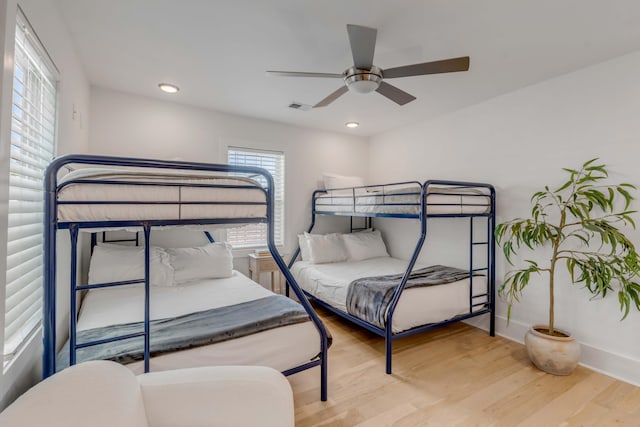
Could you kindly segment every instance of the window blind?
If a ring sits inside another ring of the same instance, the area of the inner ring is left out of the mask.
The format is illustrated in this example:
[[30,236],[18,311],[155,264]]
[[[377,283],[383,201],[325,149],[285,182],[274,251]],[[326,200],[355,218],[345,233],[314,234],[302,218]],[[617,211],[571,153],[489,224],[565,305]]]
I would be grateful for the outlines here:
[[[276,245],[282,245],[284,240],[284,193],[285,171],[285,157],[283,152],[259,150],[237,147],[228,147],[228,163],[232,165],[254,166],[264,168],[272,174],[274,181],[274,221],[275,241]],[[266,246],[267,240],[267,229],[266,224],[250,224],[242,227],[227,229],[227,240],[233,247],[247,247]],[[267,184],[263,177],[256,177],[263,184]]]
[[9,360],[40,324],[42,305],[43,188],[44,170],[54,155],[56,111],[56,96],[55,69],[25,17],[19,12],[17,19],[14,72],[12,99],[12,113],[9,185],[7,255],[4,346],[4,359]]

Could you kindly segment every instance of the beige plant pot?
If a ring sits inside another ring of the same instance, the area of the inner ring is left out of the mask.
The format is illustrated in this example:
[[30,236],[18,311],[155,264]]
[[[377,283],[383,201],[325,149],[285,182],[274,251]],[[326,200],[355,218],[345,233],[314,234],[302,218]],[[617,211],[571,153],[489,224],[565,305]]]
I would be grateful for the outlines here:
[[566,336],[551,336],[537,331],[548,329],[548,327],[543,325],[534,325],[529,329],[525,335],[525,344],[530,359],[538,369],[554,375],[570,375],[576,367],[580,357],[580,345],[570,334],[563,330],[555,329],[555,331]]

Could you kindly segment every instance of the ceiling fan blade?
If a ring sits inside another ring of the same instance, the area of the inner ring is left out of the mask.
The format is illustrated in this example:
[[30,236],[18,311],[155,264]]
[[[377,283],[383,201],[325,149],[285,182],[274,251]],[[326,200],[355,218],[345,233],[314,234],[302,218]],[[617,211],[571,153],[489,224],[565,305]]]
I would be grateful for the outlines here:
[[275,71],[266,71],[267,74],[275,76],[294,77],[310,77],[331,78],[344,78],[343,74],[331,73],[302,72]]
[[348,24],[347,27],[348,34],[355,66],[356,68],[370,70],[373,65],[373,60],[377,34],[377,29],[363,26]]
[[349,90],[348,89],[347,87],[343,85],[343,86],[338,89],[322,100],[313,106],[313,108],[325,107],[326,106],[330,104]]
[[379,84],[381,85],[375,90],[379,93],[400,105],[404,105],[416,99],[415,97],[399,89],[398,88],[383,81]]
[[404,66],[397,67],[383,70],[383,76],[385,79],[423,75],[443,73],[467,71],[469,67],[470,58],[468,56],[464,57],[454,58]]

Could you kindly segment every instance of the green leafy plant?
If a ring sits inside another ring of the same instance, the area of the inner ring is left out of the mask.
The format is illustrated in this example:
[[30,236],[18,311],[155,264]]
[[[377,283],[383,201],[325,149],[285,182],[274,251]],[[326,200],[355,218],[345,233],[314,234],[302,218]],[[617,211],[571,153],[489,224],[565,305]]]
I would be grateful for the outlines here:
[[640,285],[637,280],[640,269],[640,258],[633,243],[623,233],[618,227],[627,226],[636,227],[631,215],[636,212],[628,209],[634,197],[629,192],[636,187],[626,183],[613,185],[602,183],[608,176],[606,166],[594,163],[599,159],[592,159],[582,165],[581,170],[564,169],[570,177],[563,185],[552,191],[547,185],[543,191],[536,192],[531,199],[532,204],[531,217],[526,219],[519,218],[497,225],[495,232],[496,240],[501,247],[508,262],[513,266],[513,257],[522,247],[531,250],[549,245],[552,253],[548,264],[542,265],[533,260],[524,260],[525,266],[508,272],[498,292],[509,302],[507,316],[510,320],[512,304],[519,301],[524,289],[529,283],[533,275],[548,273],[550,294],[549,309],[549,335],[554,335],[554,293],[557,268],[564,263],[574,283],[582,283],[594,297],[605,297],[607,293],[617,290],[618,299],[623,315],[622,319],[626,318],[633,304],[640,311]]

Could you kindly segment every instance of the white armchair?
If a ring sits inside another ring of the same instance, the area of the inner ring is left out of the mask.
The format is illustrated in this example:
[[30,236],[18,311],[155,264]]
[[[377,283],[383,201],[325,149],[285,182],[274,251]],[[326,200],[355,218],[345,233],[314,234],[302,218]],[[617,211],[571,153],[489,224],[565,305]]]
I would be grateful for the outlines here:
[[113,362],[97,361],[79,364],[62,371],[33,387],[0,414],[0,427],[73,426],[165,427],[174,426],[204,427],[219,426],[268,426],[279,427],[294,426],[294,415],[292,391],[288,382],[282,374],[270,368],[249,366],[223,366],[187,369],[144,374],[136,377],[125,367]]

